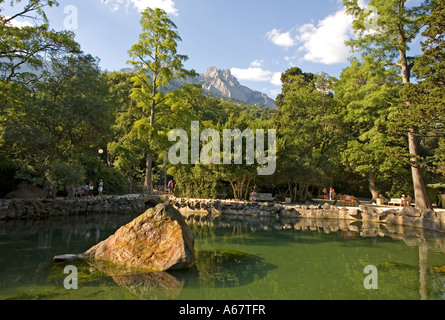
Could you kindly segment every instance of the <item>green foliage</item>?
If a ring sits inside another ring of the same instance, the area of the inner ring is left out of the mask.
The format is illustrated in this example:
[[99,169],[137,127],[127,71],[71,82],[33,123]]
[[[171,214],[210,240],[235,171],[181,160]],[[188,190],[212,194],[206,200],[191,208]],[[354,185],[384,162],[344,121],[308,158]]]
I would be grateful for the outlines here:
[[145,149],[146,159],[144,193],[153,191],[152,170],[154,153],[163,147],[162,143],[158,138],[157,129],[160,129],[158,117],[168,117],[174,115],[171,111],[171,105],[165,102],[172,93],[164,94],[161,89],[165,87],[174,79],[190,77],[197,75],[194,71],[189,71],[183,68],[183,64],[189,57],[177,53],[177,45],[181,40],[176,26],[169,18],[165,10],[147,8],[142,14],[140,22],[142,29],[138,43],[134,44],[128,52],[131,60],[127,61],[136,68],[136,73],[131,79],[133,86],[131,90],[131,98],[142,111],[142,115],[133,124],[132,130],[137,132],[139,144]]
[[[353,26],[356,35],[356,39],[352,39],[348,42],[355,50],[362,51],[364,57],[368,57],[377,63],[394,64],[394,60],[400,59],[400,50],[404,52],[409,50],[409,46],[415,39],[423,25],[431,10],[434,0],[427,0],[416,6],[410,6],[403,0],[370,0],[367,5],[374,6],[377,10],[377,20],[372,16],[374,12],[360,6],[358,0],[344,0],[343,3],[346,9],[346,12],[354,17]],[[373,19],[377,22],[374,27],[371,23]],[[401,31],[403,38],[398,37]]]
[[[0,32],[2,39],[0,43],[0,70],[1,78],[8,82],[13,81],[22,81],[37,80],[36,74],[32,71],[24,71],[19,68],[25,65],[29,68],[37,70],[45,66],[45,62],[42,54],[44,53],[50,59],[64,54],[80,52],[80,47],[74,40],[74,35],[72,32],[64,31],[57,32],[49,29],[49,24],[45,13],[44,8],[58,5],[57,1],[49,0],[29,0],[27,4],[21,9],[8,18],[0,14]],[[32,18],[34,22],[43,21],[42,25],[27,26],[20,28],[13,25],[14,21],[22,17]],[[11,1],[11,6],[17,7],[22,1]],[[0,4],[5,1],[1,0]]]
[[185,197],[205,199],[213,199],[217,197],[217,195],[221,193],[222,187],[221,181],[214,167],[201,165],[188,166],[182,165],[169,171],[174,177],[177,184],[177,187],[175,191],[175,195],[181,197]]
[[[105,194],[139,192],[138,186],[143,182],[146,190],[173,177],[177,183],[176,195],[184,197],[211,198],[223,195],[245,200],[255,185],[258,191],[279,193],[303,202],[325,187],[335,186],[337,191],[357,195],[368,194],[367,187],[391,197],[415,191],[408,169],[420,169],[428,181],[443,182],[445,174],[445,145],[444,138],[445,91],[444,0],[429,0],[417,6],[398,0],[370,0],[378,11],[378,22],[375,30],[369,30],[367,23],[370,13],[359,6],[359,0],[344,0],[345,8],[354,18],[353,26],[357,36],[348,43],[363,55],[359,58],[352,58],[338,80],[324,73],[316,74],[304,72],[296,66],[282,73],[282,90],[276,99],[277,110],[217,99],[204,95],[199,85],[188,84],[175,91],[168,91],[171,81],[194,76],[196,72],[183,69],[188,57],[177,53],[180,37],[176,26],[164,10],[147,8],[142,14],[140,22],[142,29],[138,41],[128,52],[134,73],[102,73],[95,58],[81,52],[72,32],[50,30],[44,9],[57,5],[56,1],[31,0],[27,1],[11,1],[15,7],[25,4],[14,17],[8,19],[0,14],[0,105],[0,194],[6,194],[19,180],[41,186],[46,179],[63,190],[66,185],[78,185],[90,180],[97,186],[99,179],[105,180]],[[183,129],[190,135],[190,121],[200,121],[201,130],[213,128],[222,136],[225,129],[278,130],[277,170],[273,176],[258,177],[258,164],[247,164],[244,152],[242,164],[222,165],[186,164],[174,166],[167,162],[168,151],[174,143],[167,139],[171,129]],[[424,26],[423,55],[416,58],[408,57],[409,47]],[[36,25],[32,27],[16,28],[10,22],[20,16],[34,16]],[[420,141],[416,146],[407,137],[408,132]],[[410,84],[411,73],[415,74],[418,81]],[[43,61],[43,51],[49,61]]]
[[[366,178],[374,179],[378,181],[371,181],[371,191],[373,198],[378,197],[379,191],[382,182],[398,173],[407,174],[408,155],[405,150],[405,141],[390,135],[387,120],[392,106],[398,102],[398,79],[396,71],[392,68],[386,68],[367,59],[362,62],[355,58],[351,60],[351,65],[344,70],[336,89],[336,99],[345,107],[343,121],[347,130],[346,134],[349,138],[345,148],[341,151],[342,163],[346,166],[359,173]],[[397,156],[388,157],[389,153]]]
[[[40,176],[55,163],[70,163],[90,155],[96,157],[98,149],[104,146],[111,136],[110,126],[113,120],[113,114],[107,99],[108,89],[101,76],[96,60],[88,55],[65,56],[52,62],[52,72],[48,74],[32,87],[26,87],[16,84],[9,87],[18,86],[17,94],[21,95],[14,98],[14,102],[5,113],[6,117],[2,121],[3,131],[1,147],[5,154],[27,167],[35,168],[35,175]],[[34,175],[28,170],[28,174],[21,175],[28,181],[34,180]],[[62,181],[62,178],[56,175],[55,181]]]
[[72,163],[70,164],[62,162],[56,162],[49,164],[45,173],[45,177],[54,187],[55,185],[57,189],[62,190],[67,186],[75,186],[82,185],[85,180],[85,173],[84,169],[80,164],[76,163]]
[[278,110],[273,117],[274,124],[278,131],[279,146],[278,161],[278,168],[274,184],[288,186],[290,195],[295,201],[298,194],[300,201],[305,201],[309,196],[308,192],[309,186],[322,188],[327,186],[333,182],[329,174],[337,166],[335,153],[333,149],[337,146],[342,144],[341,137],[341,109],[334,97],[334,90],[337,80],[323,73],[318,75],[303,72],[300,68],[291,68],[282,75],[283,86],[282,92],[277,99]]
[[430,175],[429,179],[434,180],[443,180],[443,160],[444,156],[443,151],[443,142],[445,135],[445,124],[443,116],[445,112],[445,75],[444,71],[445,45],[444,37],[445,33],[445,2],[442,0],[437,0],[431,15],[425,20],[426,28],[422,34],[425,40],[421,43],[423,54],[415,59],[413,70],[418,79],[417,83],[405,85],[401,93],[402,99],[411,102],[403,108],[398,109],[395,117],[403,113],[406,116],[403,121],[395,121],[401,130],[407,130],[407,128],[415,128],[415,131],[421,139],[419,158],[421,161],[422,169]]
[[[422,127],[421,123],[424,118],[415,97],[417,89],[410,85],[414,63],[414,58],[409,56],[410,45],[414,42],[420,31],[425,25],[436,3],[436,0],[427,0],[417,5],[401,0],[371,0],[368,4],[377,10],[377,17],[372,17],[373,11],[360,7],[358,0],[343,0],[347,13],[354,17],[353,26],[356,37],[348,42],[355,51],[361,51],[363,60],[377,69],[383,67],[385,71],[389,68],[395,68],[400,76],[402,85],[397,86],[400,99],[389,108],[389,132],[407,135],[407,141],[406,148],[410,155],[410,167],[413,181],[417,209],[432,209],[427,195],[424,180],[424,166],[418,138],[421,134]],[[370,19],[378,18],[374,25],[370,24]],[[393,79],[390,83],[396,84],[399,80]]]

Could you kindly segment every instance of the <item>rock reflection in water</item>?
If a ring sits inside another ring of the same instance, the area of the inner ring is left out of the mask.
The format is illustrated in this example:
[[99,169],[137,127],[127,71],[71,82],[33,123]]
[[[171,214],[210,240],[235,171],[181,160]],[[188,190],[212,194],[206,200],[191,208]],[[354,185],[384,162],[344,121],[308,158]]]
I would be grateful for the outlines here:
[[273,265],[263,262],[262,259],[256,256],[237,251],[217,250],[206,251],[202,250],[196,252],[196,266],[189,270],[179,270],[167,272],[159,272],[131,274],[131,270],[115,264],[102,261],[89,262],[92,266],[100,272],[108,276],[118,285],[125,288],[132,294],[141,299],[152,300],[156,300],[175,299],[179,297],[184,286],[191,288],[212,288],[233,287],[243,285],[265,276],[267,272],[275,268]]
[[91,268],[95,268],[96,272],[89,270],[90,273],[99,273],[109,277],[118,285],[127,289],[130,293],[139,298],[145,300],[157,300],[174,299],[179,296],[184,285],[184,281],[178,280],[177,278],[166,272],[135,273],[131,268],[111,262],[103,260],[87,260],[87,262]]
[[180,281],[169,273],[165,272],[152,272],[152,273],[129,275],[116,275],[111,277],[119,286],[124,287],[132,294],[143,300],[160,300],[173,299],[177,298],[180,294],[184,285],[184,281]]

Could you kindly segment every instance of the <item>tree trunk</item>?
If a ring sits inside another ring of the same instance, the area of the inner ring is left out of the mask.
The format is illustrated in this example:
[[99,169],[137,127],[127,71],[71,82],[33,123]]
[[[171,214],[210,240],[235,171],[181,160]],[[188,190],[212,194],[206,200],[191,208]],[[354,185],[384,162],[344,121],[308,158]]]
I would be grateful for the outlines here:
[[[152,171],[153,155],[152,151],[147,152],[146,165],[146,170],[145,175],[144,188],[143,193],[146,194],[153,194]],[[155,123],[155,119],[156,103],[155,97],[157,94],[157,83],[156,85],[157,77],[158,76],[155,72],[153,76],[153,81],[152,86],[153,84],[152,93],[152,100],[150,116],[150,125],[153,129]],[[150,146],[150,138],[148,142],[149,148]]]
[[250,187],[251,179],[248,179],[247,185],[245,189],[245,190],[244,200],[247,200],[248,201],[250,197],[249,195],[250,195],[249,189]]
[[376,201],[379,197],[379,192],[376,186],[376,182],[375,173],[373,172],[369,172],[369,189],[371,193],[372,197],[372,201]]
[[427,194],[419,161],[417,157],[418,153],[418,145],[417,138],[413,129],[411,129],[408,135],[410,154],[414,156],[411,159],[411,168],[413,181],[416,209],[421,211],[426,210],[433,210],[432,206]]
[[304,191],[305,185],[303,184],[299,184],[299,193],[300,203],[304,203],[305,202],[304,195]]
[[239,195],[238,197],[239,191],[239,187],[237,183],[231,180],[230,179],[230,183],[233,191],[234,198],[235,200],[239,200]]
[[153,193],[152,174],[152,168],[153,156],[151,151],[150,150],[147,154],[146,161],[146,170],[145,175],[144,188],[143,193],[146,194],[151,194]]
[[131,170],[128,174],[128,183],[129,181],[128,190],[129,194],[132,194],[133,192],[133,179],[132,172]]
[[153,74],[152,91],[152,101],[150,119],[150,124],[153,129],[155,122],[156,103],[156,99],[155,99],[158,92],[157,91],[157,80],[158,74],[156,73]]
[[310,185],[306,184],[303,191],[303,197],[305,202],[307,201],[308,197],[309,190],[309,186]]

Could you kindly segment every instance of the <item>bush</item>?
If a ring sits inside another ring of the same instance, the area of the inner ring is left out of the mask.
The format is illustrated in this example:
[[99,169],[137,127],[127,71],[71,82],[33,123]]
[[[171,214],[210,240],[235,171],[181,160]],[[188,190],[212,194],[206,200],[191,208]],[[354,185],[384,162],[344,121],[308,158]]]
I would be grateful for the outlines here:
[[97,190],[98,185],[101,178],[104,183],[104,195],[109,194],[125,194],[128,190],[128,183],[126,177],[121,174],[118,170],[112,167],[105,166],[101,168],[100,172],[97,172],[94,180],[93,181],[96,187],[95,190]]
[[218,194],[222,193],[223,187],[222,183],[219,178],[217,173],[215,173],[211,168],[201,165],[196,166],[183,166],[179,168],[172,173],[177,184],[175,195],[180,197],[193,198],[198,198],[211,199],[215,198]]

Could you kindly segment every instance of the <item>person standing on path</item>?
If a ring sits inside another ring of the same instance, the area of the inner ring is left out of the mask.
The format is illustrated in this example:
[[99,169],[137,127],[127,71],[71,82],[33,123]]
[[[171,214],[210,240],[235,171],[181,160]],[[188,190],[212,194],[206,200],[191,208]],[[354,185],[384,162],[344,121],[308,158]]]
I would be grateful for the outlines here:
[[334,200],[335,194],[335,190],[331,187],[329,191],[329,200]]
[[98,190],[99,194],[99,196],[103,196],[103,181],[104,180],[100,179]]
[[89,188],[88,192],[88,196],[94,196],[94,192],[93,194],[94,189],[94,185],[92,181],[90,179],[89,187],[88,185]]

